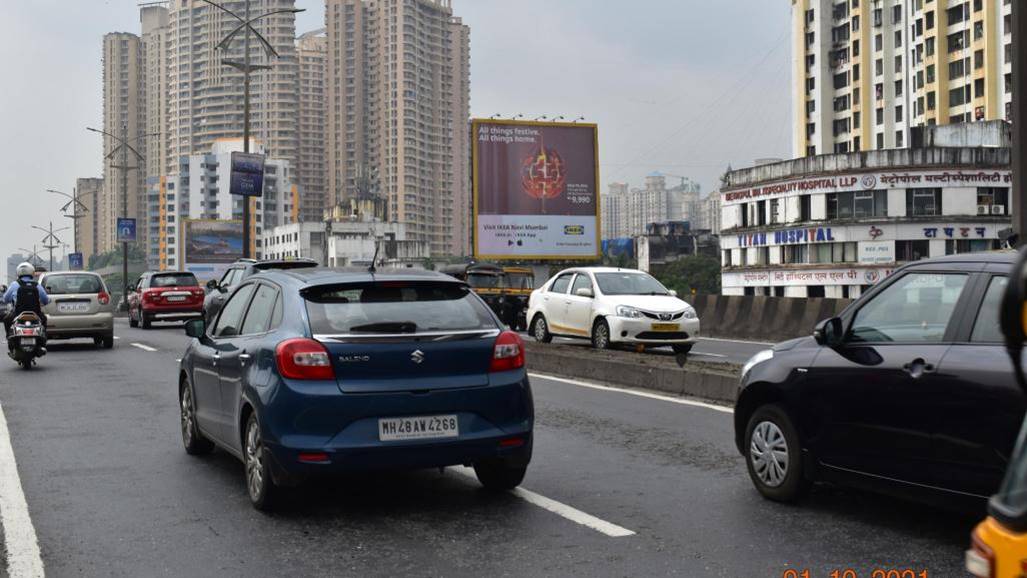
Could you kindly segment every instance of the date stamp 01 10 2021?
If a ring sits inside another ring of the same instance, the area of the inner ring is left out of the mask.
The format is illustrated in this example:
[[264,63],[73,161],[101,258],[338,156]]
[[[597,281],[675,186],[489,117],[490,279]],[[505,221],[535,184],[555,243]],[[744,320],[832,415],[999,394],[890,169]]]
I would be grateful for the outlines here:
[[[874,568],[862,572],[851,568],[830,570],[823,578],[930,578],[930,573],[927,569],[895,568]],[[788,569],[783,572],[782,578],[820,578],[820,576],[807,569]]]

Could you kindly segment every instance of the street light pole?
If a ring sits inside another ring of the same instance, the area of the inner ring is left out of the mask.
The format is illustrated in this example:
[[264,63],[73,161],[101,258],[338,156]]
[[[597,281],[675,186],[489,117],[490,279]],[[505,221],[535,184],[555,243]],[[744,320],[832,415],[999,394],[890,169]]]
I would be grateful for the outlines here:
[[1013,187],[1011,196],[1013,200],[1013,227],[1018,236],[1018,245],[1027,244],[1027,171],[1027,131],[1027,57],[1023,56],[1027,50],[1027,8],[1022,0],[1011,2],[1012,18],[1012,54],[1021,54],[1021,57],[1012,59],[1012,110],[1013,136]]
[[[47,188],[47,192],[60,195],[71,200],[60,209],[65,215],[65,216],[72,219],[75,230],[73,234],[73,252],[78,253],[78,248],[77,243],[78,223],[79,219],[83,218],[89,209],[80,199],[93,193],[89,192],[84,195],[80,194],[77,189],[73,189],[73,194],[70,195],[61,191]],[[71,216],[66,213],[69,206],[73,208]]]
[[49,271],[54,271],[53,250],[59,247],[62,241],[54,234],[68,229],[68,226],[54,231],[52,221],[50,221],[48,229],[33,225],[31,227],[48,234],[43,239],[43,247],[49,250]]
[[[237,69],[243,74],[244,86],[243,152],[248,154],[250,150],[250,127],[251,73],[260,70],[271,70],[271,65],[251,65],[250,48],[252,33],[262,43],[269,58],[273,56],[278,57],[277,51],[262,35],[253,28],[253,23],[266,17],[277,14],[303,12],[305,9],[288,9],[274,10],[251,18],[251,0],[245,0],[245,9],[242,17],[212,0],[202,0],[203,2],[228,14],[241,23],[217,45],[217,49],[226,49],[235,35],[243,30],[244,35],[244,53],[242,62],[227,60],[223,60],[223,64]],[[251,197],[244,196],[242,200],[243,208],[243,257],[248,258],[253,257],[251,227]]]

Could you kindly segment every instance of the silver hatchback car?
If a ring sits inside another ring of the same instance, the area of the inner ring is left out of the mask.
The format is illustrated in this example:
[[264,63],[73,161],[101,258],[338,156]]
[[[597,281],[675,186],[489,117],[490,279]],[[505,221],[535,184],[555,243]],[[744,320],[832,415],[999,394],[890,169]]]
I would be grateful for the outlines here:
[[101,277],[95,273],[81,271],[47,272],[41,277],[40,282],[50,297],[50,303],[44,307],[43,311],[47,318],[47,340],[79,338],[92,338],[96,345],[108,349],[113,348],[114,338],[113,306],[110,293]]

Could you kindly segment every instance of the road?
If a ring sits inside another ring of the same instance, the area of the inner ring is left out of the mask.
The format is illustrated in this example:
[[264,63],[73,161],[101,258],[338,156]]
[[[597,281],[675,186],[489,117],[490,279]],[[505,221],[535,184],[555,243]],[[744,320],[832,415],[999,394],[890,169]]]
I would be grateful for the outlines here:
[[[758,352],[772,347],[772,343],[706,338],[701,338],[690,353],[688,358],[709,362],[720,362],[742,365]],[[577,345],[583,347],[590,347],[590,341],[583,339],[576,339],[557,337],[554,342],[564,345]],[[654,355],[675,356],[670,347],[650,347],[643,354]],[[532,339],[526,332],[521,335],[526,339]]]
[[[523,486],[531,493],[491,495],[460,470],[374,475],[322,483],[291,494],[280,512],[268,516],[251,509],[244,487],[242,465],[221,451],[202,458],[188,457],[181,447],[176,394],[176,361],[188,341],[179,327],[141,331],[118,322],[116,349],[104,352],[85,345],[55,344],[36,370],[25,373],[6,359],[0,365],[0,399],[43,564],[50,576],[93,575],[140,576],[313,576],[372,575],[409,576],[706,576],[778,578],[789,568],[812,570],[811,576],[827,578],[831,570],[855,569],[861,578],[877,568],[929,570],[929,576],[959,576],[973,518],[869,494],[819,486],[800,506],[783,506],[759,498],[733,445],[730,409],[675,399],[642,396],[534,376],[537,417],[535,457]],[[629,535],[614,537],[593,528],[622,530]]]

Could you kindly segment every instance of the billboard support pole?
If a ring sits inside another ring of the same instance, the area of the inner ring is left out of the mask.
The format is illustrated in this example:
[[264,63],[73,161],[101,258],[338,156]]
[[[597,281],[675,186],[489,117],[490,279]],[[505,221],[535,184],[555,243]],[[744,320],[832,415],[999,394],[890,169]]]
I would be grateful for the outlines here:
[[[1027,58],[1013,59],[1012,68],[1012,78],[1013,82],[1012,95],[1013,167],[1013,188],[1011,194],[1013,213],[1013,227],[1018,236],[1017,246],[1027,245],[1027,169],[1027,161],[1024,157],[1027,153]],[[1024,54],[1027,43],[1027,7],[1022,1],[1012,2],[1012,54]]]

